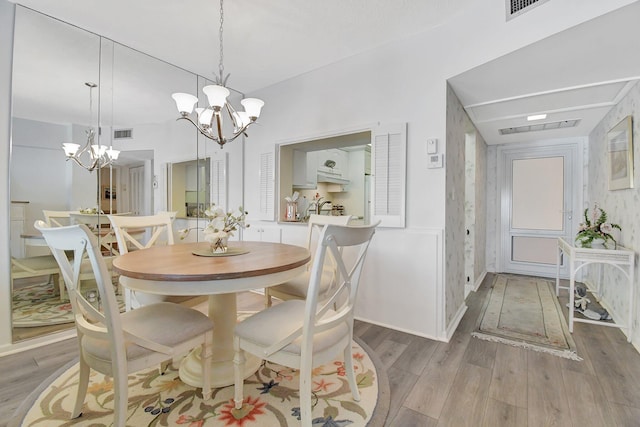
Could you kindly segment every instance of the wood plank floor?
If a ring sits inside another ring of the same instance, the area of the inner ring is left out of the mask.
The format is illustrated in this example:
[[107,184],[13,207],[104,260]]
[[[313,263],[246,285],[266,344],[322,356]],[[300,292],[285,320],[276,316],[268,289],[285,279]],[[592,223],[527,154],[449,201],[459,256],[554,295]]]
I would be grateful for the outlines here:
[[[481,426],[494,427],[498,426],[537,427],[541,426],[594,427],[640,427],[640,355],[617,329],[576,323],[574,335],[579,355],[585,360],[577,362],[550,355],[476,339],[470,336],[493,278],[489,274],[479,291],[471,294],[467,300],[469,308],[456,332],[449,343],[437,342],[362,322],[356,322],[355,333],[374,350],[387,370],[391,391],[390,410],[386,425],[402,427],[419,426]],[[70,340],[47,347],[0,358],[0,426],[4,426],[15,409],[31,390],[66,362],[77,356],[76,342]],[[240,310],[257,310],[262,308],[263,299],[261,295],[246,293],[240,295],[238,305]]]

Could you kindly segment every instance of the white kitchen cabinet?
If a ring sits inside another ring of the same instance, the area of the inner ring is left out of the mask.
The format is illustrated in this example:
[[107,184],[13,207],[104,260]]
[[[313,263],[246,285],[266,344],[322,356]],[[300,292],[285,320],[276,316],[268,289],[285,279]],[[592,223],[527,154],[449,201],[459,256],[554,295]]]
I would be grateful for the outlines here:
[[317,188],[317,152],[306,152],[298,150],[293,150],[293,187],[297,189],[313,189]]
[[255,225],[251,225],[251,226],[243,230],[243,241],[257,241],[278,243],[282,243],[282,228],[278,227]]

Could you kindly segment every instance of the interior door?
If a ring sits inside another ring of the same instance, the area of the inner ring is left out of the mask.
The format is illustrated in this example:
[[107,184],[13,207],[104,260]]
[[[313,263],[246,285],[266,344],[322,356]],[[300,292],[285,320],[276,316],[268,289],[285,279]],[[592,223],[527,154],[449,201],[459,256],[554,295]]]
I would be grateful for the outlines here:
[[[548,277],[556,277],[557,240],[560,236],[571,243],[575,230],[575,220],[580,205],[581,183],[577,144],[502,150],[501,160],[503,166],[501,208],[501,271]],[[561,265],[561,275],[566,276],[566,265]]]
[[144,199],[144,166],[140,166],[136,167],[129,168],[130,194],[130,212],[134,215],[143,215],[145,206]]

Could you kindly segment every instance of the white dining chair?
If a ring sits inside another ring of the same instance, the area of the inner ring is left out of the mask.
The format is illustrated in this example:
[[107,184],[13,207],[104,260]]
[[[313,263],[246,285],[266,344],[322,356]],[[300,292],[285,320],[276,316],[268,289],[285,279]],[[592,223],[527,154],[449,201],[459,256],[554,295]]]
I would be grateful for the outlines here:
[[[306,299],[308,291],[310,274],[312,264],[309,264],[305,273],[293,279],[279,285],[271,287],[265,289],[266,305],[269,308],[272,304],[272,296],[281,300],[302,299]],[[330,224],[337,225],[346,225],[351,221],[351,216],[335,216],[311,214],[308,221],[306,245],[313,257],[314,249],[314,241],[318,236],[324,225]],[[329,253],[329,260],[322,272],[322,279],[319,294],[321,300],[335,286],[336,267],[335,262]]]
[[[173,221],[169,213],[145,216],[130,216],[108,215],[107,216],[114,231],[119,253],[121,256],[132,250],[139,250],[148,248],[158,245],[174,245],[174,238],[172,224]],[[127,277],[120,276],[119,281],[124,288],[125,302],[125,306],[127,311],[145,304],[163,301],[167,301],[168,297],[160,295],[154,295],[130,291],[126,286]]]
[[71,224],[71,214],[80,214],[80,211],[69,211],[47,210],[43,210],[43,214],[45,221],[50,227],[56,226],[65,226]]
[[[205,400],[210,399],[210,364],[213,333],[213,323],[207,316],[196,310],[173,303],[158,303],[120,314],[114,290],[95,235],[83,224],[51,228],[42,221],[37,221],[35,227],[42,232],[61,270],[72,305],[80,350],[79,373],[79,383],[76,401],[70,418],[80,417],[88,386],[90,368],[113,378],[114,386],[114,427],[124,427],[127,416],[128,386],[128,374],[172,360],[198,346],[202,346],[203,396]],[[89,259],[95,278],[99,295],[100,309],[89,302],[78,288],[81,262],[86,255]]]
[[[243,407],[243,387],[245,351],[269,361],[300,370],[300,388],[299,393],[302,425],[310,427],[312,407],[311,399],[312,375],[313,367],[330,362],[337,355],[342,353],[348,381],[354,401],[360,399],[354,373],[352,356],[353,312],[366,253],[377,224],[366,226],[351,226],[325,225],[321,233],[310,276],[309,291],[306,300],[289,300],[263,310],[236,325],[234,341],[234,372],[235,384],[234,401],[236,410]],[[320,302],[319,297],[323,269],[330,252],[337,263],[339,285],[326,301]]]

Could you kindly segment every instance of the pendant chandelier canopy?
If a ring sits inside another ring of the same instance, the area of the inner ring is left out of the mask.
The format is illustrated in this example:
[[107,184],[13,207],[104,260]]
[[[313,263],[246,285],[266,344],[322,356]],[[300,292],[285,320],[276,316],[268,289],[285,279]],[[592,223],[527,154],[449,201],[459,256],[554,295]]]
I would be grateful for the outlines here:
[[[219,54],[219,74],[215,76],[215,85],[204,86],[203,91],[207,97],[209,106],[205,108],[195,108],[196,116],[195,120],[191,117],[198,100],[196,96],[184,93],[175,93],[171,95],[175,102],[181,116],[177,120],[184,119],[192,123],[202,135],[218,143],[222,149],[225,143],[233,141],[242,134],[246,135],[245,130],[257,120],[264,104],[262,100],[254,98],[245,98],[240,101],[246,111],[236,111],[227,99],[231,92],[225,87],[230,74],[224,76],[223,55],[223,25],[224,19],[223,0],[220,0]],[[227,137],[223,135],[223,116],[225,110],[233,125],[233,133]]]
[[92,114],[92,91],[97,85],[91,82],[84,83],[89,89],[89,129],[86,131],[87,135],[87,141],[84,147],[80,148],[80,144],[72,143],[63,143],[62,146],[66,156],[66,160],[73,160],[75,163],[91,172],[95,169],[100,169],[104,167],[112,165],[119,155],[120,151],[114,149],[105,145],[97,144],[94,143],[95,137],[95,130],[91,124],[93,119]]

